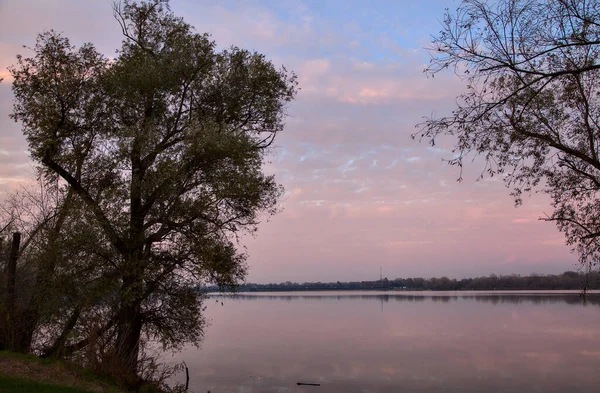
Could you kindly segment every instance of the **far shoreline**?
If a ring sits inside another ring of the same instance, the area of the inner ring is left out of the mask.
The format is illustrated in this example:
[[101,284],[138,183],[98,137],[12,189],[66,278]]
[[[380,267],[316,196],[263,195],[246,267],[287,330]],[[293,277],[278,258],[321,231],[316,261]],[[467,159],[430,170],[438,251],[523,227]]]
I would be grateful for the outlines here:
[[306,282],[302,283],[287,281],[283,283],[271,283],[265,284],[245,283],[230,287],[207,286],[199,288],[202,292],[212,293],[219,292],[250,293],[255,292],[283,292],[346,291],[392,291],[396,292],[445,291],[461,292],[466,291],[578,291],[584,293],[600,289],[600,272],[593,272],[585,273],[569,271],[556,275],[551,274],[543,275],[532,274],[528,276],[512,275],[497,276],[493,275],[481,277],[456,279],[446,277],[436,278],[398,278],[391,280],[384,278],[369,281],[331,282]]

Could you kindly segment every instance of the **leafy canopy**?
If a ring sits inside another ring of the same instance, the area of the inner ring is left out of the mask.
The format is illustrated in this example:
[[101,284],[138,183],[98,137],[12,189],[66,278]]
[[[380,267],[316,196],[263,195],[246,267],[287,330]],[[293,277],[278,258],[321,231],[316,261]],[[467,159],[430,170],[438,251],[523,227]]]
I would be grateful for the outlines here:
[[[115,58],[106,58],[89,43],[75,48],[66,37],[51,31],[40,34],[30,57],[17,56],[17,65],[10,68],[15,99],[12,118],[21,123],[31,156],[39,165],[43,178],[49,182],[57,181],[63,193],[71,192],[84,210],[75,210],[95,235],[95,255],[102,255],[102,275],[120,288],[117,296],[102,300],[96,307],[106,314],[106,324],[97,331],[112,338],[117,357],[126,369],[135,370],[142,335],[160,339],[166,347],[178,347],[188,341],[199,342],[202,324],[200,299],[193,290],[201,283],[213,283],[223,286],[236,285],[246,274],[245,254],[238,250],[236,238],[241,231],[255,231],[261,217],[275,213],[282,188],[261,170],[276,135],[284,128],[285,108],[297,93],[296,76],[283,68],[278,69],[261,54],[234,47],[219,52],[208,35],[196,33],[192,27],[170,11],[168,2],[153,0],[148,2],[114,4],[114,14],[125,38]],[[79,349],[88,344],[84,336],[71,342],[71,348]]]

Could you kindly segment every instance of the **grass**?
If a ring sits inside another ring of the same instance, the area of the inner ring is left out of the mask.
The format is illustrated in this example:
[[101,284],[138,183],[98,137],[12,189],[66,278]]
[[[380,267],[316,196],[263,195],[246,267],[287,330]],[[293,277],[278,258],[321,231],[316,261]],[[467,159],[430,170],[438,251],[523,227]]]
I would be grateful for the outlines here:
[[0,392],[5,393],[94,393],[91,391],[78,388],[47,384],[34,381],[22,378],[9,377],[0,375]]
[[98,377],[88,370],[54,360],[48,359],[41,359],[31,355],[18,354],[4,351],[0,351],[0,393],[43,393],[122,393],[120,389],[108,381]]

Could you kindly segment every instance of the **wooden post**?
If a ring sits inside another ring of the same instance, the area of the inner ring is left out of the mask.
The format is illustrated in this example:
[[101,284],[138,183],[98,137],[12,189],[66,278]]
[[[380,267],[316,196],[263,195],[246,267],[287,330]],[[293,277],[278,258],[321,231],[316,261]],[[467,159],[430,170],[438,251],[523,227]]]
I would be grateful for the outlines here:
[[185,389],[186,393],[188,391],[189,383],[189,371],[187,365],[187,364],[183,363],[185,364],[186,378],[186,385]]
[[[4,248],[4,238],[0,236],[0,274],[4,268],[4,259],[6,256]],[[0,282],[0,290],[3,288],[4,282]]]
[[[0,236],[0,275],[6,274],[5,271],[7,271],[8,269],[7,259],[5,262],[5,258],[7,258],[7,254],[5,249],[4,248],[4,238]],[[0,294],[4,293],[5,287],[7,284],[4,279],[0,282]],[[2,302],[6,300],[2,298],[4,297],[0,297],[0,302]],[[5,268],[5,264],[6,262],[6,266]]]
[[15,296],[16,274],[16,268],[21,238],[21,233],[15,232],[13,235],[10,253],[8,261],[7,270],[7,310],[12,319],[14,312]]

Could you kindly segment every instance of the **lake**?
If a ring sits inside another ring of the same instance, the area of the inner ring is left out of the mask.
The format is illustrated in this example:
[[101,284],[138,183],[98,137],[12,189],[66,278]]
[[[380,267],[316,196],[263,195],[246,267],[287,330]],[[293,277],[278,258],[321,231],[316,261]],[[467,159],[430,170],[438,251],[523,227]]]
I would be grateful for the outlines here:
[[[208,300],[206,314],[210,320],[201,349],[190,348],[164,360],[185,361],[189,368],[191,390],[198,393],[257,392],[325,393],[374,392],[598,392],[600,388],[600,294],[590,294],[585,304],[575,292],[307,292],[284,293],[242,293],[235,298],[215,296]],[[319,386],[298,386],[297,382],[321,384]]]

